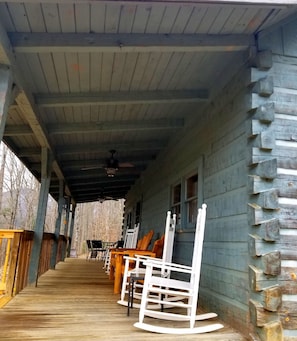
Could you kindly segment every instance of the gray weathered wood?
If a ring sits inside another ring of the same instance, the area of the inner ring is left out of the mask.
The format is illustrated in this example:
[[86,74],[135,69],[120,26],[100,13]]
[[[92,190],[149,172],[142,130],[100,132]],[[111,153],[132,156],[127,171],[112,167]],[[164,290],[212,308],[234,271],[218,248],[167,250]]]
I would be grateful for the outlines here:
[[12,72],[10,68],[4,65],[0,65],[0,141],[2,141],[4,133],[7,118],[8,114],[8,109],[10,104],[12,100],[11,98],[12,90]]
[[259,51],[257,54],[256,61],[256,65],[258,69],[262,70],[266,70],[271,68],[273,64],[272,57],[272,51],[268,50],[262,50],[264,51]]
[[65,186],[63,180],[59,180],[59,195],[58,206],[57,215],[55,223],[55,237],[52,248],[52,252],[50,262],[50,267],[51,269],[55,269],[57,257],[58,249],[58,244],[61,226],[62,214],[63,206],[65,201],[64,196],[64,188]]
[[40,191],[35,225],[34,232],[34,237],[31,255],[29,269],[28,280],[29,284],[37,283],[39,275],[38,274],[39,261],[41,252],[42,240],[44,229],[44,225],[45,219],[48,200],[49,189],[51,176],[52,166],[52,161],[51,157],[47,148],[42,148],[42,175]]
[[269,123],[254,119],[251,119],[253,120],[247,122],[247,132],[248,136],[253,137],[267,131],[269,131],[273,133],[273,129],[270,127]]
[[164,103],[185,103],[207,101],[208,99],[208,93],[207,89],[198,89],[196,90],[173,90],[169,91],[165,90],[161,91],[143,91],[131,92],[133,91],[109,92],[92,93],[68,94],[51,95],[45,94],[37,94],[35,98],[36,104],[40,107],[55,107],[78,106],[99,105],[132,104],[151,103],[149,104]]
[[276,318],[275,314],[271,313],[268,313],[260,303],[256,301],[250,299],[249,303],[250,313],[253,324],[259,327],[264,327],[267,323],[271,322],[275,322]]
[[273,77],[269,76],[266,77],[261,79],[260,79],[257,81],[253,89],[253,91],[257,93],[260,96],[264,97],[268,97],[272,95],[274,91]]
[[267,323],[261,328],[257,328],[257,333],[259,334],[262,341],[283,341],[283,329],[282,325],[280,321],[273,321],[268,323]]
[[268,190],[267,190],[254,195],[252,199],[254,203],[260,206],[264,209],[271,209],[271,210],[279,208],[278,197],[278,190],[273,188]]
[[268,102],[264,104],[262,104],[260,105],[253,110],[252,109],[253,119],[257,119],[262,122],[270,123],[274,121],[275,114],[274,107],[274,103],[272,102]]
[[131,131],[161,130],[172,129],[176,129],[184,127],[184,119],[157,119],[155,120],[146,120],[142,121],[136,120],[130,120],[106,122],[84,123],[86,124],[80,123],[65,124],[62,126],[59,124],[52,124],[48,125],[48,130],[49,134],[53,135],[64,134],[71,134],[93,132],[100,132]]
[[261,269],[258,268],[252,265],[249,265],[249,272],[250,288],[254,291],[259,292],[265,289],[265,288],[273,286],[278,284],[278,281],[276,277],[266,276]]
[[57,33],[22,33],[10,32],[9,37],[16,52],[23,53],[66,52],[84,52],[88,51],[105,52],[130,52],[155,51],[170,52],[185,51],[189,52],[194,51],[228,51],[232,47],[232,51],[239,51],[247,49],[248,46],[253,45],[253,37],[250,35],[221,35],[185,34],[181,35],[175,34],[129,34],[103,34],[65,33],[61,34]]
[[275,286],[269,287],[264,289],[261,293],[261,298],[262,298],[261,302],[264,308],[269,311],[274,312],[275,312],[279,309],[282,304],[282,292],[280,284]]
[[262,223],[255,226],[256,230],[255,233],[261,238],[266,241],[275,241],[279,239],[280,237],[280,226],[279,221],[277,218],[275,218],[265,221],[262,221]]

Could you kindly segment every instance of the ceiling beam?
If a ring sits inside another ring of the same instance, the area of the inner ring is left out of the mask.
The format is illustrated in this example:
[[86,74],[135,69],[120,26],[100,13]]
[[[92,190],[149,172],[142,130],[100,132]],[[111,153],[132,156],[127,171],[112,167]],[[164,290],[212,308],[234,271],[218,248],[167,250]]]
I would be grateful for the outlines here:
[[[85,187],[86,192],[90,194],[93,193],[97,193],[98,197],[100,195],[108,195],[112,193],[116,193],[118,191],[128,191],[131,186],[131,182],[130,184],[123,185],[121,186],[109,188],[111,187],[107,186],[104,188],[103,189],[100,185],[94,186],[96,185],[90,185]],[[72,193],[76,195],[76,194],[80,195],[81,191],[79,188],[75,188],[71,187],[71,189]]]
[[27,136],[32,135],[34,134],[30,126],[28,125],[6,125],[5,127],[4,136]]
[[97,170],[98,171],[94,170],[90,171],[83,171],[79,173],[78,172],[70,174],[67,175],[67,179],[70,185],[68,186],[71,186],[72,181],[77,181],[77,180],[81,181],[93,179],[99,183],[111,184],[120,181],[134,182],[138,177],[140,174],[140,172],[134,172],[129,171],[129,173],[126,173],[121,170],[117,171],[116,175],[112,178],[108,177],[105,172],[101,172]]
[[[59,163],[63,171],[68,170],[72,170],[85,168],[92,167],[96,167],[100,168],[101,166],[104,167],[108,158],[108,156],[98,158],[86,160],[70,160],[64,161]],[[119,163],[131,163],[135,166],[143,166],[156,159],[156,156],[152,154],[144,154],[140,156],[133,156],[129,157],[129,156],[119,158]],[[30,163],[31,169],[40,170],[40,163],[35,162]],[[106,151],[103,152],[106,154]]]
[[[185,5],[199,5],[199,7],[208,7],[221,5],[230,6],[249,6],[255,7],[264,6],[270,8],[279,7],[283,8],[289,5],[293,5],[297,4],[297,0],[96,0],[96,2],[106,4],[129,5],[141,5],[146,4],[150,5],[155,4],[163,4],[172,5],[176,4]],[[65,4],[70,3],[75,5],[78,4],[90,4],[94,3],[94,0],[57,0],[56,2],[57,4],[61,3]],[[31,3],[46,4],[50,1],[46,0],[23,0],[22,3]],[[20,0],[0,0],[0,3],[4,2],[7,3],[20,3]]]
[[35,94],[35,101],[38,106],[43,108],[52,107],[82,106],[91,105],[120,105],[148,103],[152,104],[165,103],[188,103],[206,101],[209,99],[209,94],[207,89],[195,89],[193,90],[179,90],[147,91],[128,91],[87,93],[43,94]]
[[[154,120],[140,120],[108,121],[101,121],[89,123],[65,123],[53,124],[47,125],[48,132],[50,135],[67,134],[85,133],[96,132],[115,132],[140,131],[174,129],[182,128],[184,125],[184,119],[156,119]],[[9,132],[13,133],[15,129],[18,132],[25,131],[25,127],[19,127],[19,131],[13,126],[7,133],[8,134]]]
[[113,190],[122,187],[129,187],[135,180],[135,178],[127,178],[127,180],[120,179],[116,179],[116,178],[114,179],[118,181],[113,181],[112,183],[105,178],[105,183],[103,180],[98,182],[98,181],[91,180],[79,181],[79,180],[72,183],[70,185],[71,190],[80,189],[81,189],[81,186],[87,187],[91,187],[95,185],[103,191],[106,189],[111,190]]
[[246,50],[250,45],[255,45],[255,41],[253,35],[241,34],[151,34],[147,33],[125,34],[93,33],[24,33],[10,32],[8,35],[15,52],[18,53],[55,53],[59,52],[68,53],[91,52],[112,52],[117,53],[121,52],[125,53],[130,52],[230,52]]
[[111,143],[89,144],[75,145],[73,144],[69,146],[60,145],[56,146],[56,151],[59,155],[64,154],[92,153],[92,152],[96,153],[102,151],[108,151],[114,148],[118,152],[121,150],[125,150],[125,152],[130,151],[149,151],[153,154],[153,151],[162,149],[166,144],[166,140],[156,140],[154,141],[148,141],[150,142],[142,141],[134,141],[123,143]]
[[[131,143],[109,143],[91,144],[73,145],[68,146],[60,145],[56,146],[56,151],[59,155],[64,154],[92,153],[105,152],[114,149],[118,151],[122,150],[129,151],[148,151],[152,154],[166,146],[166,140],[157,140],[156,141],[144,142],[138,141],[140,142],[131,141]],[[21,158],[26,157],[40,156],[41,148],[22,148],[18,151],[17,155]]]

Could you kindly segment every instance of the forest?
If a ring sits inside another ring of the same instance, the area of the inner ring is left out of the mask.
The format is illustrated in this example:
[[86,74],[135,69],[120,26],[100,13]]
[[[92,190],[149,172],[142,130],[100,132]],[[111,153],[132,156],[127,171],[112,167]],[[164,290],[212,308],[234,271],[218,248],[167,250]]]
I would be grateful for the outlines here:
[[[37,211],[40,185],[37,180],[6,146],[5,144],[1,143],[0,148],[0,229],[15,229],[34,230]],[[107,200],[103,201],[98,199],[98,201],[76,205],[75,215],[74,230],[71,248],[76,250],[78,255],[83,254],[86,249],[86,245],[85,241],[88,239],[98,239],[110,242],[116,241],[121,238],[123,218],[124,200]],[[58,213],[58,206],[56,201],[49,194],[44,232],[54,233],[56,220]],[[65,228],[61,226],[61,234]]]

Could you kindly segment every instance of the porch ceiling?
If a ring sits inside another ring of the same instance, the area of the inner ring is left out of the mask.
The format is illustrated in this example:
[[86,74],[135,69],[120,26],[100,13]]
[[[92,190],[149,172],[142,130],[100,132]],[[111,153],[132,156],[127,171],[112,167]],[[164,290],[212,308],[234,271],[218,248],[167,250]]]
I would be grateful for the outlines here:
[[[69,0],[63,1],[13,0],[4,2],[0,0],[0,63],[11,66],[14,79],[13,99],[10,106],[3,140],[37,178],[41,179],[41,146],[47,146],[53,154],[54,160],[50,193],[57,200],[59,193],[59,180],[65,180],[66,192],[77,203],[97,200],[100,195],[123,198],[142,173],[168,144],[174,135],[187,127],[190,118],[203,114],[203,110],[246,59],[255,45],[255,34],[292,15],[297,9],[297,1],[211,1],[159,0],[155,1]],[[115,157],[121,163],[115,177],[107,177],[104,167],[111,150],[116,150]]]

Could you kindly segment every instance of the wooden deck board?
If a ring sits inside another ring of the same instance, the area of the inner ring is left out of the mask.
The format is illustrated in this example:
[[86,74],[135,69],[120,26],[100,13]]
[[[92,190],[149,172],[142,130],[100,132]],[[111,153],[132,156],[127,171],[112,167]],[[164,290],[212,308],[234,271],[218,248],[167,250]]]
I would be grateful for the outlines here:
[[[129,318],[126,314],[126,307],[121,306],[116,303],[120,296],[113,294],[113,287],[112,283],[102,269],[102,263],[95,261],[86,261],[85,259],[69,258],[57,265],[56,270],[50,270],[39,279],[37,287],[27,287],[18,295],[0,310],[0,341],[27,341],[31,340],[66,341],[82,340],[87,341],[99,340],[144,341],[154,339],[154,341],[165,340],[180,340],[181,336],[154,334],[137,329],[132,324],[138,320],[138,309],[132,309]],[[225,341],[242,341],[246,339],[228,326],[219,331],[200,335],[188,335],[182,336],[182,340]]]

